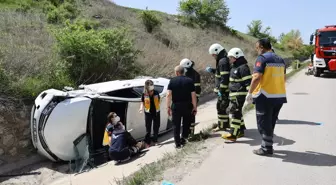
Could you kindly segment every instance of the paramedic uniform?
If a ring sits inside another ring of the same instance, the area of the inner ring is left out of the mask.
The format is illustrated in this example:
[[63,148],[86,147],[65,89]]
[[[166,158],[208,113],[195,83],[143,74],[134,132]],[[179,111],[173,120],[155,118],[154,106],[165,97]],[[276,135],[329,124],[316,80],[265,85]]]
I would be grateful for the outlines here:
[[266,152],[273,153],[273,138],[274,126],[280,110],[281,106],[285,103],[287,103],[285,84],[285,73],[286,75],[285,63],[283,59],[272,52],[267,52],[258,56],[254,68],[254,73],[261,73],[263,74],[259,83],[255,89],[252,93],[253,100],[255,104],[258,130],[262,137],[261,149]]

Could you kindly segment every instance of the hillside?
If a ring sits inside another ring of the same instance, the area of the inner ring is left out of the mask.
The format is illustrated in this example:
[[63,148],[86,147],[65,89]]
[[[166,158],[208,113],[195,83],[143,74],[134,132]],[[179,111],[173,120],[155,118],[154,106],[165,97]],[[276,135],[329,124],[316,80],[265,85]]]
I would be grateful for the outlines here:
[[[141,10],[118,6],[106,0],[8,0],[0,0],[0,118],[0,129],[3,140],[0,144],[0,164],[17,160],[31,154],[29,119],[32,100],[42,91],[48,88],[62,88],[66,86],[76,86],[82,83],[91,83],[117,79],[132,78],[139,75],[161,76],[168,77],[173,75],[173,68],[184,58],[190,58],[196,62],[196,67],[202,74],[202,94],[211,93],[214,85],[214,76],[204,72],[204,68],[209,65],[215,67],[215,61],[208,53],[209,46],[216,42],[220,43],[228,50],[232,47],[238,47],[242,48],[249,62],[253,63],[256,56],[254,48],[257,39],[229,28],[223,29],[215,28],[201,29],[197,27],[189,27],[181,24],[180,17],[155,11],[149,11],[160,19],[161,25],[149,33],[139,17]],[[283,58],[292,58],[289,53],[275,49]]]
[[[140,70],[130,76],[122,75],[119,77],[131,77],[135,75],[168,76],[172,75],[173,67],[183,58],[192,58],[196,63],[196,69],[203,70],[208,65],[216,65],[213,59],[208,53],[208,49],[211,44],[217,42],[221,43],[227,50],[233,47],[239,47],[243,49],[247,57],[248,61],[253,62],[256,56],[254,49],[255,38],[246,35],[238,32],[233,32],[229,29],[225,31],[218,29],[209,29],[203,30],[199,28],[192,28],[182,25],[176,16],[167,14],[160,12],[155,12],[163,24],[151,33],[146,32],[145,27],[139,17],[140,10],[118,6],[108,1],[94,0],[90,1],[77,1],[78,11],[76,17],[78,19],[95,22],[99,29],[126,27],[129,31],[129,38],[134,40],[135,47],[142,52],[137,56],[135,66],[141,66]],[[62,70],[57,64],[56,60],[60,60],[56,51],[55,53],[55,38],[53,34],[61,25],[48,24],[46,19],[46,14],[38,9],[39,5],[19,4],[26,1],[24,0],[19,1],[15,3],[3,0],[0,21],[0,34],[1,62],[0,64],[14,83],[10,86],[15,89],[21,89],[19,96],[36,96],[40,91],[53,85],[60,88],[62,85],[71,84],[64,76],[58,79],[61,83],[55,82],[45,83],[50,76],[49,71]],[[279,50],[275,50],[284,57],[290,57],[291,55]],[[119,78],[118,74],[114,74],[114,79]]]

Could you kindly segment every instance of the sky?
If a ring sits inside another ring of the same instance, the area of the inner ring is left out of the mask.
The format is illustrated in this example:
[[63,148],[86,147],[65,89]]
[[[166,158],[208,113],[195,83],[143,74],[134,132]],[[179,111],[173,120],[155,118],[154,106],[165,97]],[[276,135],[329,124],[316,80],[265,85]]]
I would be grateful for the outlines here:
[[[272,30],[272,35],[277,38],[282,32],[287,33],[292,29],[296,29],[300,30],[304,42],[308,45],[310,35],[317,29],[325,26],[326,25],[332,25],[336,23],[332,21],[335,15],[336,0],[319,0],[318,4],[308,0],[235,0],[225,0],[230,10],[228,25],[239,31],[246,33],[247,31],[247,25],[253,20],[262,20],[264,26],[270,26]],[[178,14],[177,10],[178,6],[179,0],[111,0],[119,5],[141,9],[145,9],[147,5],[149,10],[156,10],[172,14]]]

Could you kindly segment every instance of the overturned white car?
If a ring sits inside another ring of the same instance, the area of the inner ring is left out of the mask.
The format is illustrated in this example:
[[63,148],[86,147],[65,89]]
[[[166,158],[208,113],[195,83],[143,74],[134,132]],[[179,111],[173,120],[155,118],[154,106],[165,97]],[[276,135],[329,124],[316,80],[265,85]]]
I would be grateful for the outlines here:
[[[32,109],[31,116],[31,131],[33,145],[38,151],[41,154],[53,161],[69,161],[78,159],[78,153],[82,154],[85,150],[90,155],[94,155],[104,150],[103,141],[107,119],[107,114],[112,111],[117,113],[125,125],[127,130],[132,130],[131,135],[138,140],[143,139],[146,133],[144,117],[144,114],[138,112],[141,101],[141,97],[146,79],[150,79],[154,81],[155,90],[159,91],[161,98],[161,124],[159,132],[163,133],[172,129],[172,124],[166,110],[166,95],[169,79],[163,78],[158,78],[154,79],[149,77],[129,80],[118,80],[82,86],[77,90],[72,89],[63,91],[52,89],[47,90],[39,94]],[[84,137],[86,142],[81,142]]]

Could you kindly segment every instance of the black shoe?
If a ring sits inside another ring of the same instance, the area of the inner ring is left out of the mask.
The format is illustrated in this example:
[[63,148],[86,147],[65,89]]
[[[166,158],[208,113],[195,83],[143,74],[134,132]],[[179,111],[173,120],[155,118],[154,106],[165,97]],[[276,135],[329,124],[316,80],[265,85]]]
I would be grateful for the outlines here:
[[273,155],[273,150],[267,151],[263,150],[262,148],[258,148],[260,149],[253,150],[253,153],[257,155],[264,156],[269,156]]
[[180,145],[175,145],[176,150],[177,149],[181,149],[183,147]]
[[187,143],[187,139],[182,138],[180,143],[182,144],[180,145],[185,145]]

